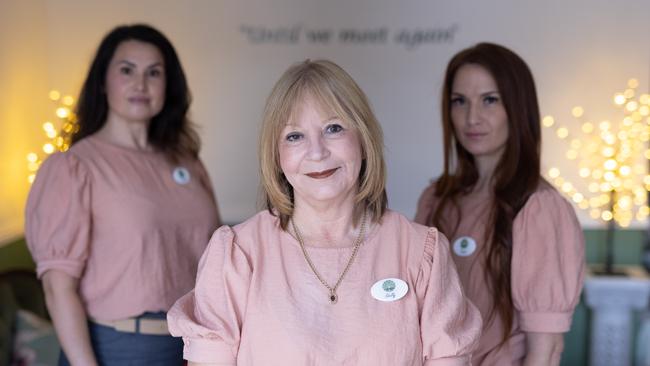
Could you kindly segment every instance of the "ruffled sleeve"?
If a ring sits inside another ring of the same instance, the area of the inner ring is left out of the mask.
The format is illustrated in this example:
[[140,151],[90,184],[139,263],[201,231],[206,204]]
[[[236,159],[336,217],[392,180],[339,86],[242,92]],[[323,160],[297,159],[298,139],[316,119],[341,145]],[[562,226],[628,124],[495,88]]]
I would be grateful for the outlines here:
[[427,226],[430,226],[431,216],[433,213],[435,198],[435,182],[432,182],[422,193],[418,201],[414,222]]
[[88,172],[76,156],[70,153],[56,153],[48,158],[41,166],[29,194],[26,207],[25,230],[26,240],[30,251],[37,265],[37,273],[39,277],[49,270],[59,270],[75,278],[81,277],[88,255],[92,221],[90,208],[91,190]]
[[235,241],[234,233],[230,227],[223,226],[214,233],[200,261],[195,288],[176,302],[168,313],[169,331],[174,336],[184,338],[184,358],[192,362],[205,363],[216,363],[220,365],[236,365],[236,361],[240,342],[243,319],[247,303],[247,297],[252,271],[248,258]]
[[482,324],[480,313],[477,309],[464,295],[456,269],[449,252],[447,239],[434,228],[428,228],[423,258],[416,286],[419,303],[422,304],[421,315],[421,325],[423,352],[425,366],[441,365],[469,365],[471,352],[478,346]]
[[585,250],[583,233],[575,214],[573,207],[552,188],[547,188],[532,195],[513,223],[512,288],[512,294],[514,305],[518,313],[522,330],[526,332],[560,333],[567,332],[570,328],[573,312],[578,302],[584,278]]

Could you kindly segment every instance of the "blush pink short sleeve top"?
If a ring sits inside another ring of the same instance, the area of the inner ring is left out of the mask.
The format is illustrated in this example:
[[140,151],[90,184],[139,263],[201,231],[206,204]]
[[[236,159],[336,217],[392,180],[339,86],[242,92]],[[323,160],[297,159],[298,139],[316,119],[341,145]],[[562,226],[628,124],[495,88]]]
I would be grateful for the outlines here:
[[[513,222],[513,242],[511,268],[511,293],[515,310],[513,329],[508,343],[499,349],[504,333],[499,315],[495,314],[494,320],[485,324],[479,347],[474,354],[475,365],[519,365],[525,355],[525,332],[560,333],[567,332],[570,328],[573,312],[578,302],[583,282],[585,260],[583,233],[572,206],[553,188],[544,181],[536,192],[530,197]],[[485,276],[486,246],[485,230],[489,214],[490,199],[469,201],[461,197],[458,202],[460,209],[460,221],[457,231],[446,233],[450,237],[452,257],[457,266],[461,281],[469,298],[479,308],[484,320],[489,318],[492,299]],[[423,193],[419,201],[416,222],[429,223],[438,202],[435,193],[435,185],[431,184]],[[446,214],[453,221],[457,213],[450,208]]]
[[[223,227],[215,232],[201,260],[195,288],[176,303],[168,313],[169,329],[173,335],[184,337],[184,358],[194,362],[244,366],[261,365],[371,365],[375,366],[448,365],[468,365],[469,357],[479,337],[481,322],[477,309],[465,298],[449,254],[446,239],[434,229],[411,223],[404,217],[389,210],[369,233],[349,271],[337,291],[339,298],[337,304],[329,304],[329,292],[312,273],[295,238],[280,228],[278,219],[266,211],[233,228]],[[345,266],[353,248],[306,247],[318,270],[327,281],[334,282]],[[371,295],[371,287],[380,280],[398,278],[409,286],[405,296],[394,301],[380,301]]]
[[67,152],[53,154],[41,166],[31,189],[26,206],[26,240],[36,264],[38,277],[50,270],[58,270],[80,279],[79,293],[89,316],[103,320],[116,320],[138,315],[146,311],[165,311],[181,296],[192,288],[199,259],[211,234],[218,224],[218,215],[215,201],[207,173],[199,160],[187,159],[173,165],[160,153],[136,151],[110,144],[90,135],[74,145]]

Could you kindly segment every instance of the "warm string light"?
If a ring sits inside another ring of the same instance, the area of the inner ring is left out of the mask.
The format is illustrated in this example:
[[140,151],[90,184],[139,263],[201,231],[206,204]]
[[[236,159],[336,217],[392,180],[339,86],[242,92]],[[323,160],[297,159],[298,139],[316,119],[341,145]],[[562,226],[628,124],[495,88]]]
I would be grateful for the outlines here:
[[569,146],[565,154],[566,159],[577,161],[578,166],[578,175],[586,181],[587,191],[582,192],[563,176],[557,167],[551,167],[546,173],[546,177],[581,209],[588,210],[592,218],[607,221],[613,220],[622,227],[627,227],[634,221],[645,221],[650,214],[648,203],[648,193],[650,189],[650,173],[647,168],[650,150],[650,94],[641,94],[635,99],[639,82],[635,79],[630,79],[625,90],[614,95],[613,100],[614,105],[622,110],[623,118],[617,122],[605,120],[598,122],[586,120],[584,116],[585,110],[579,106],[572,108],[572,116],[581,123],[580,131],[574,135],[566,126],[558,125],[552,116],[547,116],[542,119],[543,127],[553,128],[557,137],[567,142]]
[[75,101],[73,97],[68,95],[62,96],[60,92],[56,90],[51,90],[48,95],[50,100],[56,105],[54,113],[58,121],[56,124],[61,127],[58,129],[53,122],[49,121],[43,122],[43,130],[48,140],[43,144],[42,149],[43,155],[36,152],[31,152],[27,154],[28,182],[31,184],[34,180],[38,169],[45,158],[56,151],[65,151],[70,147],[71,137],[78,129],[77,120],[73,108]]

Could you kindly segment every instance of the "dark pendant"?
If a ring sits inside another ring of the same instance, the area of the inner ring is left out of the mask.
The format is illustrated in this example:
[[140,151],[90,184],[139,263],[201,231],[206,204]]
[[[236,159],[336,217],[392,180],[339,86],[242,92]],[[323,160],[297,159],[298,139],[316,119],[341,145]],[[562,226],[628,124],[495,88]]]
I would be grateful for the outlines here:
[[338,297],[335,293],[331,293],[329,299],[330,299],[330,303],[332,304],[336,304],[338,299]]

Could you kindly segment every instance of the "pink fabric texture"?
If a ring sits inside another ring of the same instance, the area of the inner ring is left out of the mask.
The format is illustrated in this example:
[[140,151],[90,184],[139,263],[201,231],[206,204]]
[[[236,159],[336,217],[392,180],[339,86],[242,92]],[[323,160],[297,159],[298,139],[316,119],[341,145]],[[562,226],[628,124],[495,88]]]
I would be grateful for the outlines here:
[[[190,361],[244,366],[255,365],[466,365],[479,337],[481,322],[477,309],[465,298],[449,254],[447,240],[434,229],[411,223],[405,217],[390,211],[385,214],[380,225],[375,225],[366,237],[356,259],[338,290],[339,299],[337,304],[329,304],[328,292],[311,271],[304,258],[297,240],[279,227],[279,220],[265,211],[233,228],[223,226],[215,232],[201,260],[195,289],[179,300],[168,313],[169,327],[172,334],[183,337],[185,343],[184,356]],[[351,247],[337,248],[309,247],[307,242],[307,250],[326,281],[333,283],[344,268],[351,253]],[[406,282],[410,288],[404,297],[392,302],[383,302],[371,297],[370,289],[378,280],[396,277]]]
[[[166,311],[178,298],[191,289],[199,259],[211,234],[217,225],[217,209],[208,175],[199,160],[187,159],[173,165],[160,153],[138,151],[113,145],[91,136],[78,142],[65,153],[55,153],[42,164],[29,195],[26,210],[26,240],[36,263],[39,277],[49,270],[58,270],[80,279],[80,294],[89,316],[103,320],[115,320],[138,315],[146,311]],[[183,166],[190,175],[189,183],[179,184],[173,177],[173,172]]]
[[[484,235],[489,213],[490,198],[471,201],[463,198],[459,200],[461,220],[457,230],[449,234],[452,244],[464,237],[474,238],[477,248],[471,255],[460,256],[452,248],[452,255],[465,291],[470,300],[478,307],[485,322],[480,344],[473,357],[475,365],[519,365],[525,354],[525,332],[560,333],[567,332],[570,328],[573,312],[578,302],[583,282],[585,261],[583,233],[572,206],[551,186],[544,181],[515,218],[513,225],[513,248],[511,269],[512,291],[515,313],[512,336],[503,348],[498,347],[504,333],[498,313],[492,322],[487,322],[492,302],[484,270],[487,251],[483,250],[486,242]],[[434,183],[423,192],[419,202],[415,222],[429,223],[437,203]],[[450,209],[446,214],[452,220],[457,213]]]

